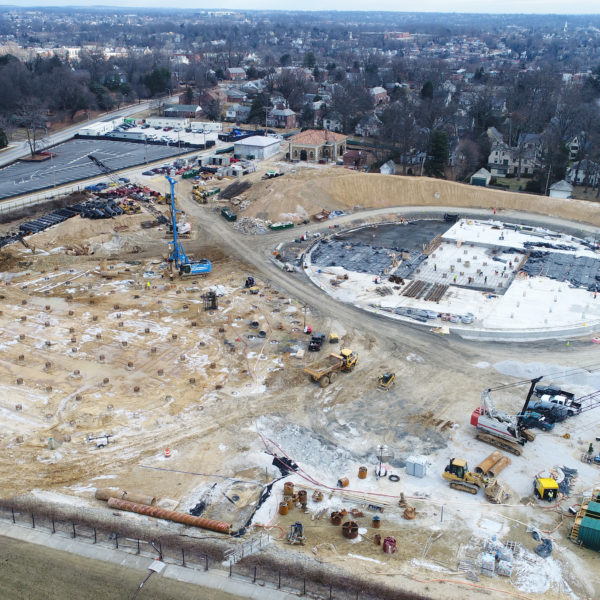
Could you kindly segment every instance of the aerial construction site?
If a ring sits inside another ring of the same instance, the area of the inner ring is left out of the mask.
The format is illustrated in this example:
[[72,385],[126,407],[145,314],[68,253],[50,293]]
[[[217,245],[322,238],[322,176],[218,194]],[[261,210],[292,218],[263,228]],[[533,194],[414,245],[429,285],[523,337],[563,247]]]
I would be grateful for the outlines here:
[[591,203],[493,191],[426,178],[359,174],[340,167],[279,162],[278,155],[234,177],[201,170],[191,158],[143,173],[137,168],[92,189],[3,218],[0,285],[0,464],[3,471],[0,516],[4,522],[27,522],[54,532],[93,531],[90,541],[182,564],[222,570],[253,584],[318,598],[599,598],[600,527],[600,328],[598,211]]

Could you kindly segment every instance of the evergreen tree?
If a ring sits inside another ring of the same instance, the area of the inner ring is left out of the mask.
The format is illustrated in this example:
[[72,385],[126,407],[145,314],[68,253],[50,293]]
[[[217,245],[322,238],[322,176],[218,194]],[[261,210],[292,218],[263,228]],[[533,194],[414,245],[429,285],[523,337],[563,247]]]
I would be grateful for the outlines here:
[[433,130],[430,135],[429,145],[425,165],[425,173],[429,176],[439,178],[445,178],[445,167],[448,161],[449,147],[447,134],[443,131],[437,130]]

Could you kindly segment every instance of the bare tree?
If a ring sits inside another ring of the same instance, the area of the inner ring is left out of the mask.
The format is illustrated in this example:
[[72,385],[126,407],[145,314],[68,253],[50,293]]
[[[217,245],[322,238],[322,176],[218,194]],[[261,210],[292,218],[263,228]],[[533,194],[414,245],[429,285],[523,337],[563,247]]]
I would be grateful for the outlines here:
[[26,130],[27,140],[30,149],[31,157],[35,156],[38,148],[39,141],[47,135],[47,110],[43,108],[36,102],[28,101],[23,106],[18,112],[16,116],[17,122]]

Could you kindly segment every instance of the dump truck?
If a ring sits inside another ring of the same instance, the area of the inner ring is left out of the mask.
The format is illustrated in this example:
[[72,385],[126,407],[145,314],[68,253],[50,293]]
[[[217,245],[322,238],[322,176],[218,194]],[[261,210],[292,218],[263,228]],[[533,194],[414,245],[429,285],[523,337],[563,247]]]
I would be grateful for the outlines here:
[[448,480],[451,488],[477,495],[479,489],[483,489],[486,497],[491,503],[504,503],[509,499],[509,495],[505,488],[497,479],[498,473],[510,464],[510,458],[503,456],[500,451],[495,451],[483,460],[476,468],[474,472],[469,471],[466,459],[452,458],[442,474],[443,478]]
[[305,368],[303,371],[312,377],[313,381],[318,382],[323,389],[336,379],[338,371],[352,371],[356,365],[358,360],[358,355],[350,349],[342,349],[339,354],[331,353],[322,361]]

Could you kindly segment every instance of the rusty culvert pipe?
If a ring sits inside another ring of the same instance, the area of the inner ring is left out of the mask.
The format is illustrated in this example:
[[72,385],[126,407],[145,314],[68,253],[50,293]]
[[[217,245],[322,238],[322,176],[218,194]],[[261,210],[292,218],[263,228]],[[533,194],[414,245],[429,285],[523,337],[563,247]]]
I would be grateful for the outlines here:
[[219,521],[198,517],[185,513],[167,510],[149,506],[137,504],[111,497],[108,501],[108,507],[127,511],[184,524],[187,525],[227,534],[231,532],[231,524]]

